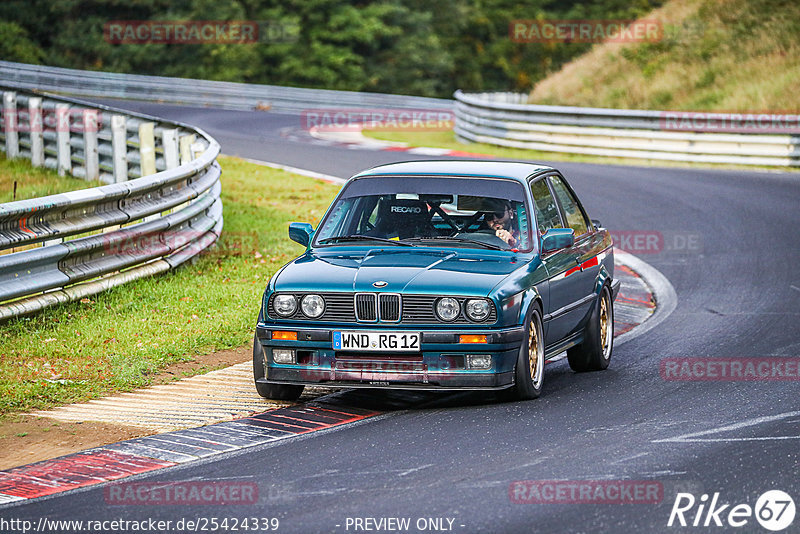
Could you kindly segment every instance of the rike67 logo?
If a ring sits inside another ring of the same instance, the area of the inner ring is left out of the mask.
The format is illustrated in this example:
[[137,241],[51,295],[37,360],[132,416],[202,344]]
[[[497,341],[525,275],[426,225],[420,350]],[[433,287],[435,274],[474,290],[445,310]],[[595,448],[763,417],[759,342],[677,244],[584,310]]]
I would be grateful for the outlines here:
[[762,494],[757,500],[754,508],[745,503],[738,504],[722,503],[719,492],[714,493],[709,502],[709,495],[703,494],[698,500],[692,493],[678,493],[670,514],[667,526],[720,527],[732,527],[736,528],[751,525],[748,531],[752,531],[753,518],[764,528],[770,531],[782,531],[791,525],[795,517],[796,509],[795,504],[791,496],[781,490],[770,490]]

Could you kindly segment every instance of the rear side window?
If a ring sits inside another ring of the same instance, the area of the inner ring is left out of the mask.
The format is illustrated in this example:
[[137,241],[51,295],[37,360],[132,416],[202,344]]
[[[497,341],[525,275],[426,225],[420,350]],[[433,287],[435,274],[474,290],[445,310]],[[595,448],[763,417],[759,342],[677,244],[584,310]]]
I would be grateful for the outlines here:
[[587,233],[589,228],[588,223],[581,209],[572,193],[568,190],[561,177],[557,176],[551,176],[551,182],[555,193],[563,210],[568,227],[573,229],[576,237]]
[[559,228],[563,227],[556,203],[548,187],[545,179],[541,179],[531,184],[531,190],[536,209],[536,215],[539,232],[543,235],[548,230],[552,228]]

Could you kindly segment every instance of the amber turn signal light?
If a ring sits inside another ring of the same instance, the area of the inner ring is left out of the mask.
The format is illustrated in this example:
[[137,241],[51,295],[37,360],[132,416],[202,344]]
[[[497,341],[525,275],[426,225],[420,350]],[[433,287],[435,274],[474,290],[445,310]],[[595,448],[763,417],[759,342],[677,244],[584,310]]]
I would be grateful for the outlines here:
[[297,332],[289,331],[272,331],[272,340],[288,340],[297,341]]
[[487,343],[487,335],[459,335],[459,343]]

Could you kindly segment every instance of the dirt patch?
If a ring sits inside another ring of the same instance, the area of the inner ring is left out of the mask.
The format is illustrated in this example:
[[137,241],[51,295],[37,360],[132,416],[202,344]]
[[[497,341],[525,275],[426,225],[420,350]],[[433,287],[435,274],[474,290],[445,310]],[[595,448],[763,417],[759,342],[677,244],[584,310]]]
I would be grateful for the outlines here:
[[[153,434],[153,430],[137,427],[95,422],[69,423],[56,421],[50,418],[16,414],[0,417],[0,470],[27,464],[129,439]],[[169,383],[184,378],[223,368],[250,360],[252,356],[252,346],[247,346],[197,356],[191,361],[175,363],[152,377],[152,385]]]
[[250,344],[238,348],[220,351],[205,355],[200,355],[196,356],[190,361],[174,363],[152,377],[152,385],[165,384],[184,378],[231,366],[232,365],[248,361],[252,359],[252,345]]

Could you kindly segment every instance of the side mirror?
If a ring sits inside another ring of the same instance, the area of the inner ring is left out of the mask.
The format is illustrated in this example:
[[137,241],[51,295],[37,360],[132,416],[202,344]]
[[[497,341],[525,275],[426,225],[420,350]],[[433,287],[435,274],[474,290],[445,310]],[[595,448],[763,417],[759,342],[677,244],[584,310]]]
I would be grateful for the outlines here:
[[311,238],[314,232],[312,225],[308,223],[291,222],[289,226],[289,237],[294,241],[306,247],[310,245]]
[[599,230],[603,228],[602,223],[597,219],[591,219],[591,221],[595,229]]
[[574,230],[570,228],[550,228],[544,235],[542,239],[542,246],[541,248],[543,253],[549,252],[566,248],[573,246],[574,242]]

